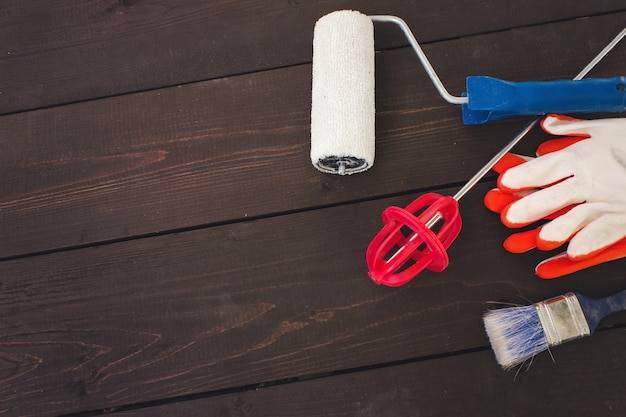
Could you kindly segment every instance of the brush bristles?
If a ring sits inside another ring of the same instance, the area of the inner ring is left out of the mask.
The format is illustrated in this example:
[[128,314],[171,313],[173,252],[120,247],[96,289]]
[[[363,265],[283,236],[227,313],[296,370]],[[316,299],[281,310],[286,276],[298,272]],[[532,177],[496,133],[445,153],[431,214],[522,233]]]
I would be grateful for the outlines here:
[[487,311],[483,318],[485,328],[498,363],[505,369],[509,369],[523,363],[537,354],[548,349],[549,345],[542,327],[539,316],[534,306],[512,307]]

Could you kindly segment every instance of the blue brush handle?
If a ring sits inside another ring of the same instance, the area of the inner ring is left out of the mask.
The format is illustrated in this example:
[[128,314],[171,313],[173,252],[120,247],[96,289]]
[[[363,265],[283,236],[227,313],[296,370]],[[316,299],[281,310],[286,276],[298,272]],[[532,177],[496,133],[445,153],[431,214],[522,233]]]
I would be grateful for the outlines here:
[[553,113],[566,114],[571,113],[620,112],[626,110],[626,76],[622,76],[610,78],[591,78],[579,80],[571,80],[511,82],[485,76],[471,76],[466,79],[467,92],[463,94],[468,97],[468,103],[463,105],[463,119],[465,124],[478,124],[513,116]]
[[604,298],[592,298],[576,293],[575,294],[580,304],[588,323],[591,333],[593,333],[601,320],[609,315],[626,310],[626,290],[625,290]]

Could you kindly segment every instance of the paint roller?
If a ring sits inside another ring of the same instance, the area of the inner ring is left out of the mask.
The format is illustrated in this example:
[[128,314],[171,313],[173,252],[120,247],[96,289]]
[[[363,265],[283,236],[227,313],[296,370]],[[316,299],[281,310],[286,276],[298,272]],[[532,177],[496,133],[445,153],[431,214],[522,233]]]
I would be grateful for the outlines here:
[[561,113],[621,112],[626,110],[626,76],[599,79],[511,82],[485,76],[470,76],[466,78],[466,91],[460,96],[453,96],[446,90],[408,26],[402,19],[394,16],[368,16],[354,10],[341,10],[325,15],[317,21],[314,31],[313,48],[311,129],[311,159],[314,166],[322,172],[347,175],[364,171],[373,165],[375,153],[375,73],[374,22],[396,24],[404,33],[438,92],[448,103],[462,105],[462,122],[467,125],[480,124],[512,116],[537,115],[548,113]]

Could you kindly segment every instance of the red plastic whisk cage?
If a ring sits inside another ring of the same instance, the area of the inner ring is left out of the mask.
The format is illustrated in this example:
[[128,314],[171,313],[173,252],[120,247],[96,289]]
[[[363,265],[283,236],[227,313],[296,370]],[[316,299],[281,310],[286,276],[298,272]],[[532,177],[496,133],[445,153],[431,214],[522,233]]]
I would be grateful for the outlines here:
[[[447,267],[449,260],[446,250],[459,234],[462,223],[458,206],[458,202],[496,163],[538,123],[539,116],[529,123],[499,152],[468,181],[453,197],[445,197],[435,193],[424,194],[415,200],[404,209],[392,206],[387,208],[382,215],[384,226],[368,246],[366,257],[370,277],[375,283],[393,287],[404,285],[425,269],[435,272],[441,272]],[[439,227],[436,232],[432,230],[435,226]]]
[[435,193],[428,193],[416,199],[404,209],[393,206],[386,208],[382,214],[384,226],[368,247],[366,257],[370,277],[375,283],[395,287],[403,285],[424,269],[439,273],[446,268],[449,262],[446,250],[458,235],[461,229],[461,219],[457,202],[453,197],[440,195]]

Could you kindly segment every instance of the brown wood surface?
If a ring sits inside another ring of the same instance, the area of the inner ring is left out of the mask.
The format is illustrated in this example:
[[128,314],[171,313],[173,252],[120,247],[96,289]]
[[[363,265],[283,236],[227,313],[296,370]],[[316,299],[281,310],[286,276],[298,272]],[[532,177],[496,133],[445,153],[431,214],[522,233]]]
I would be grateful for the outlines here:
[[[489,75],[512,80],[571,78],[625,25],[624,2],[460,2],[451,0],[410,2],[290,1],[9,1],[0,6],[0,135],[0,379],[0,416],[94,416],[113,413],[122,416],[282,416],[621,415],[626,413],[625,375],[626,312],[607,319],[598,335],[554,349],[555,364],[546,352],[518,375],[498,369],[482,326],[481,313],[495,302],[529,303],[574,290],[599,297],[625,288],[622,260],[608,263],[557,280],[543,281],[533,276],[533,267],[549,253],[508,254],[500,246],[509,232],[482,204],[483,194],[495,184],[492,172],[460,202],[464,229],[449,251],[451,265],[442,273],[425,272],[408,285],[394,289],[374,285],[367,277],[364,249],[381,226],[380,213],[389,205],[403,206],[428,190],[450,196],[526,123],[521,117],[483,126],[462,126],[459,108],[442,102],[406,42],[391,28],[377,27],[377,153],[375,167],[363,174],[341,177],[318,173],[309,161],[311,43],[314,20],[333,9],[358,8],[367,13],[399,14],[411,25],[446,86],[454,93],[461,93],[466,75]],[[625,73],[626,49],[621,43],[590,75],[603,77]],[[516,150],[530,154],[545,135],[534,131]]]
[[[0,228],[5,237],[0,244],[1,258],[241,219],[352,201],[465,181],[496,153],[524,124],[526,119],[505,121],[483,126],[462,126],[459,107],[444,102],[435,92],[411,50],[407,48],[379,54],[377,73],[377,158],[374,168],[363,175],[345,179],[317,173],[309,161],[310,64],[300,66],[5,116],[0,126],[0,180],[2,184]],[[466,75],[489,74],[511,80],[572,77],[617,33],[626,13],[556,24],[444,42],[425,48],[451,90],[461,93]],[[613,75],[626,65],[626,56],[620,48],[592,73],[597,76]],[[572,45],[571,38],[580,33],[599,33],[582,45]]]
[[[460,4],[455,0],[405,2],[401,0],[386,1],[382,4],[374,0],[355,2],[351,1],[259,0],[169,0],[98,0],[77,2],[68,0],[5,0],[0,8],[0,114],[150,89],[299,64],[310,61],[312,33],[315,20],[334,9],[355,8],[370,14],[396,14],[406,19],[422,42],[426,42],[596,14],[609,13],[625,8],[622,0],[602,0],[591,2],[572,2],[564,6],[560,3],[537,0],[518,0],[513,4],[501,2],[466,1]],[[396,36],[396,41],[382,41],[381,47],[401,43]]]
[[[208,398],[182,399],[176,403],[145,408],[119,410],[123,417],[158,417],[176,415],[190,415],[286,417],[290,416],[313,417],[339,416],[380,417],[449,416],[463,417],[469,415],[508,417],[537,415],[610,416],[623,414],[626,407],[622,391],[613,385],[626,383],[626,366],[619,348],[626,342],[626,331],[601,332],[592,339],[578,341],[553,349],[554,363],[548,353],[537,357],[529,369],[518,373],[503,373],[494,363],[491,353],[486,351],[467,352],[462,355],[432,358],[371,370],[357,370],[341,375],[294,382]],[[589,373],[589,369],[599,369],[604,372]]]
[[138,403],[265,382],[484,347],[488,344],[479,318],[490,301],[523,302],[560,294],[574,287],[596,296],[618,290],[625,280],[612,264],[604,265],[563,280],[544,282],[532,276],[532,267],[544,254],[504,255],[499,245],[505,235],[496,218],[479,204],[486,187],[482,185],[462,206],[465,224],[461,235],[449,252],[454,261],[443,274],[425,273],[408,286],[396,290],[377,286],[368,281],[363,256],[365,246],[379,226],[378,212],[390,204],[401,204],[414,196],[330,208],[195,231],[2,262],[3,348],[6,376],[1,390],[11,411],[38,416],[44,409],[58,413]]

